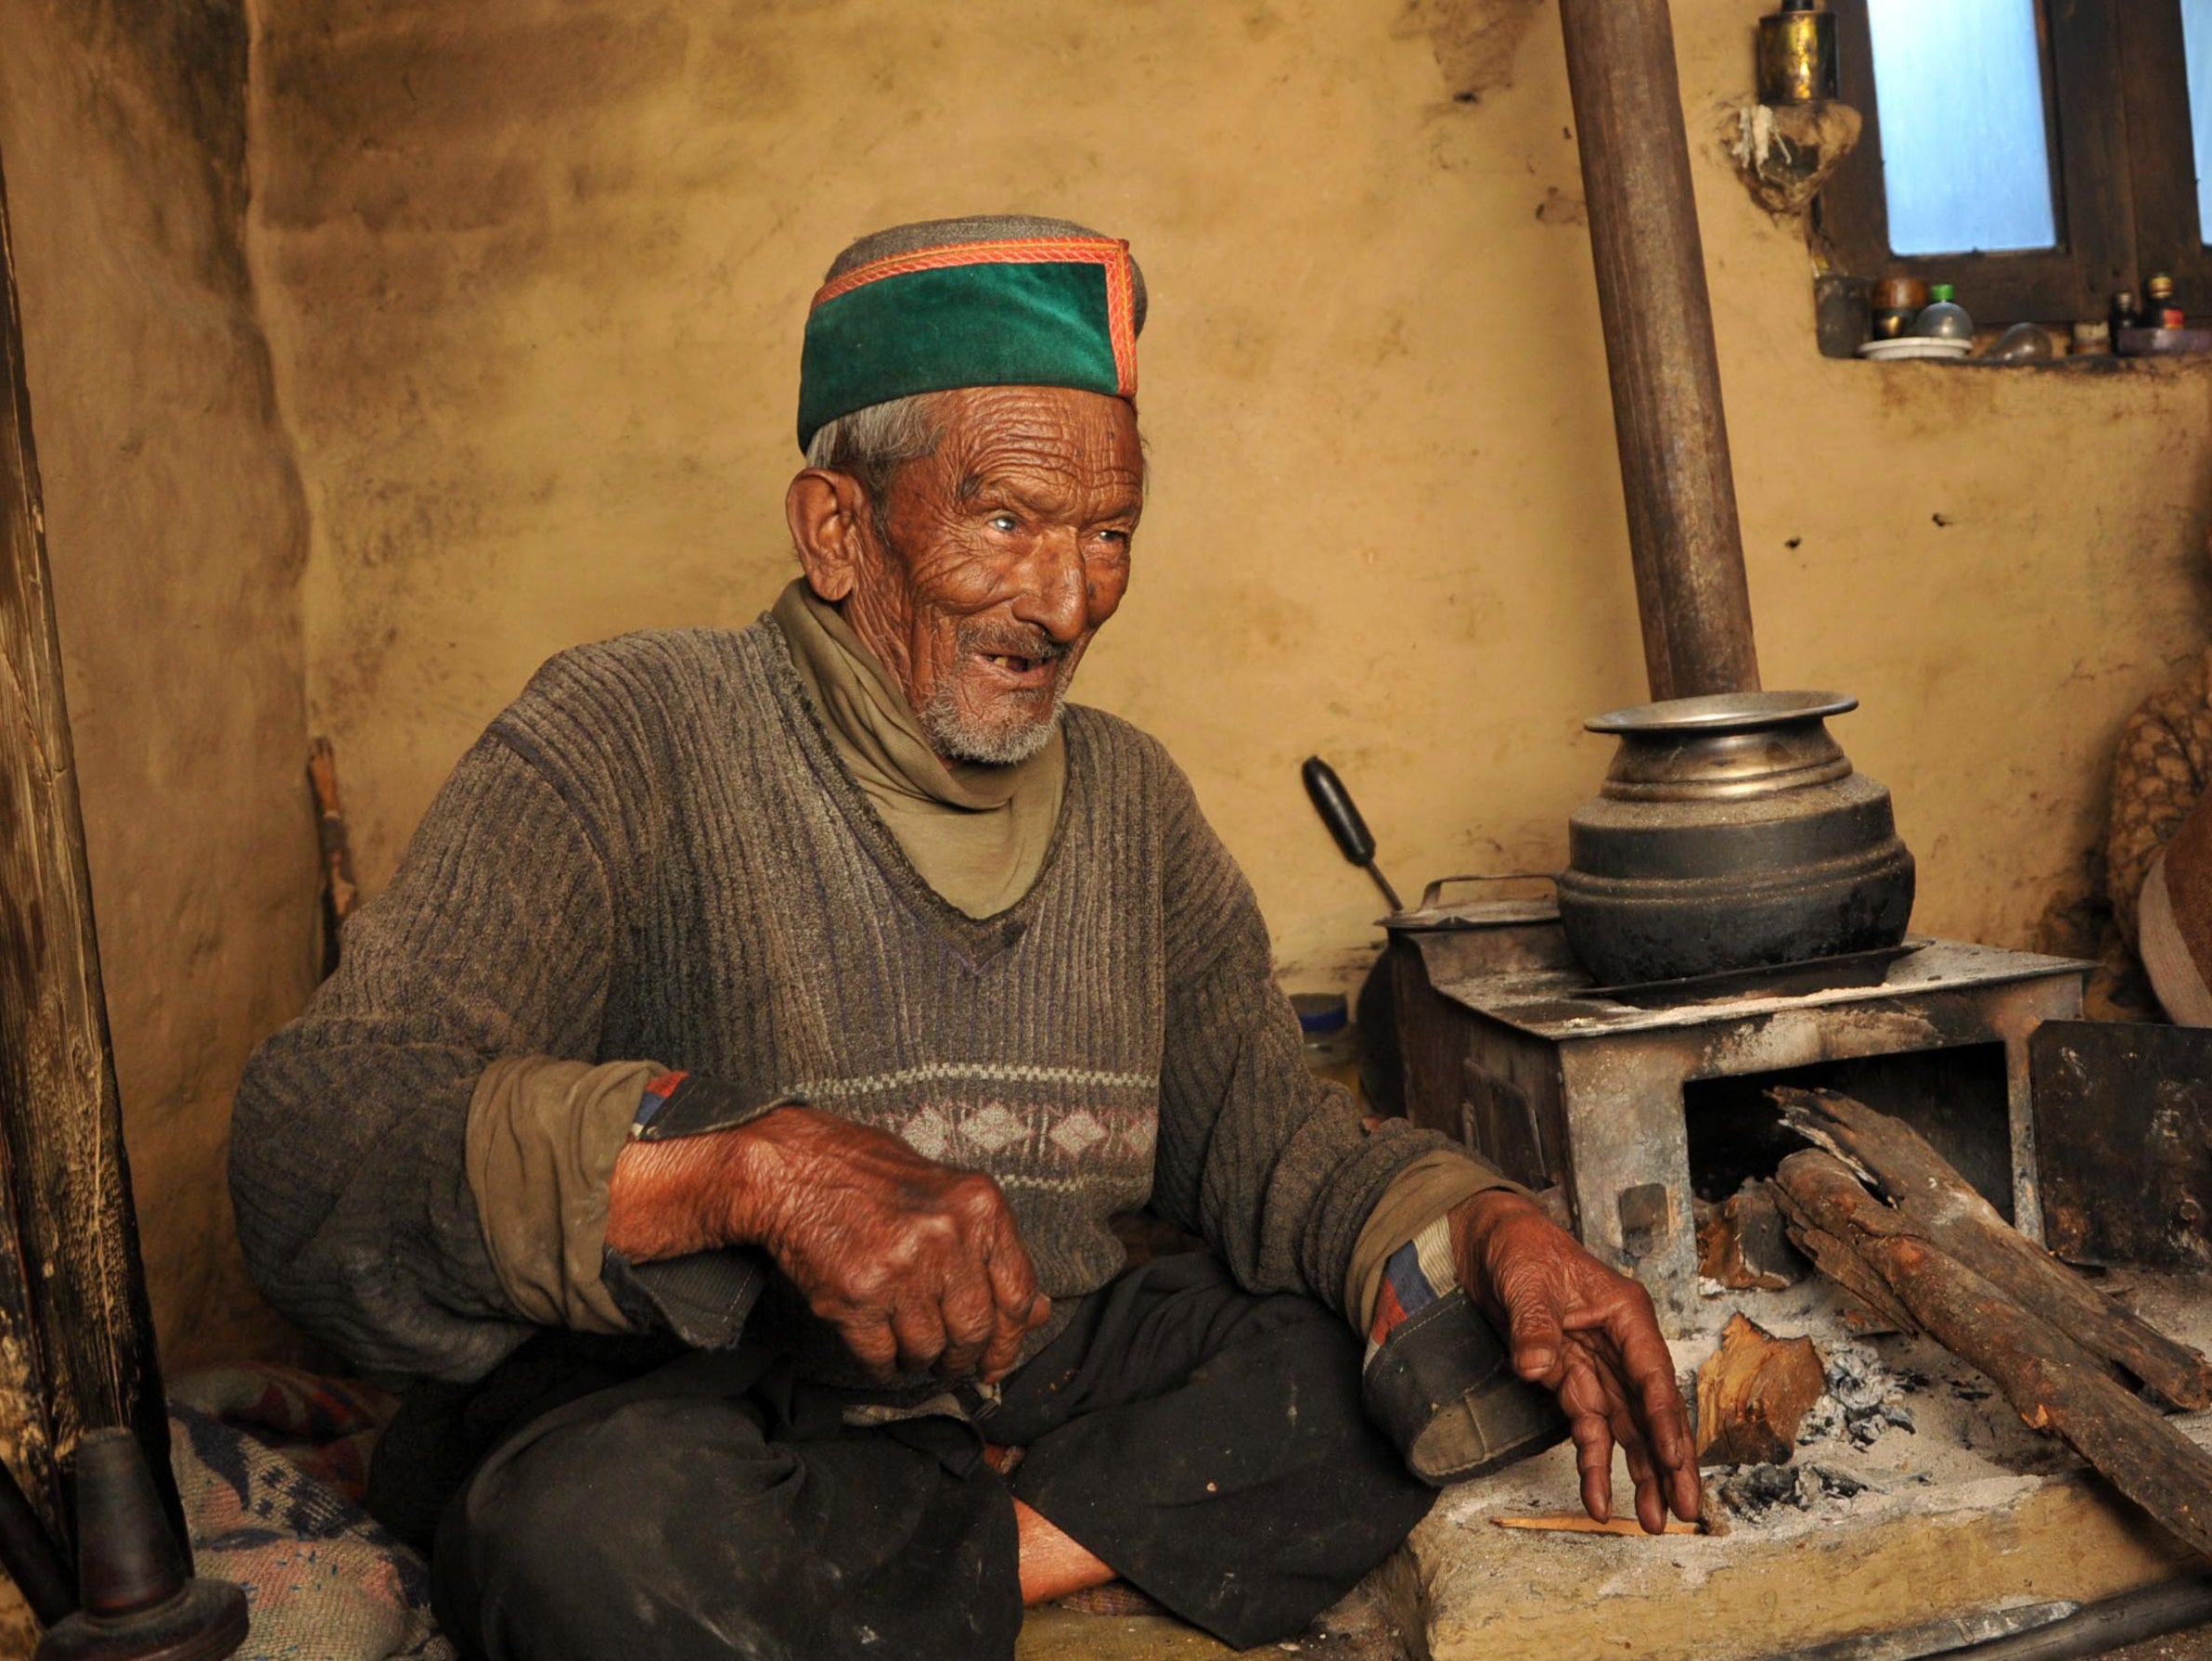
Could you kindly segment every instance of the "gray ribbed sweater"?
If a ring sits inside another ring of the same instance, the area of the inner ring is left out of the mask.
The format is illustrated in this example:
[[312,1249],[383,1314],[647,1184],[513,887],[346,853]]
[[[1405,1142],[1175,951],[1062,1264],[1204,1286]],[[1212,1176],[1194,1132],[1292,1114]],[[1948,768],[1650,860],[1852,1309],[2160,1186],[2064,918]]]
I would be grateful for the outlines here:
[[1117,718],[1078,707],[1066,711],[1069,781],[1055,843],[1031,892],[997,917],[971,920],[926,887],[842,767],[805,699],[780,631],[766,618],[745,630],[637,634],[556,657],[464,757],[427,814],[390,889],[349,922],[342,965],[308,1011],[255,1053],[238,1096],[231,1173],[239,1233],[259,1284],[279,1310],[370,1371],[463,1381],[481,1376],[528,1336],[488,1258],[464,1165],[468,1107],[477,1077],[493,1058],[530,1053],[589,1062],[645,1058],[710,1075],[760,1103],[789,1093],[894,1132],[930,1157],[990,1172],[1005,1190],[1047,1293],[1061,1301],[1100,1287],[1124,1262],[1108,1216],[1144,1204],[1206,1238],[1251,1289],[1304,1291],[1339,1307],[1357,1231],[1394,1174],[1442,1140],[1395,1124],[1363,1136],[1347,1096],[1303,1067],[1296,1020],[1272,981],[1267,937],[1250,890],[1161,746]]

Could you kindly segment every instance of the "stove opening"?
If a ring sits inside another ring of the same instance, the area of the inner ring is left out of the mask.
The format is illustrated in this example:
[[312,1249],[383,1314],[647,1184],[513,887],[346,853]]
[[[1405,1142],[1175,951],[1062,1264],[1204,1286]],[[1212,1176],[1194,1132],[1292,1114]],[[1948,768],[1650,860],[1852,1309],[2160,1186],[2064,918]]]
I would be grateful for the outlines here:
[[1723,1202],[1748,1178],[1769,1177],[1783,1157],[1810,1144],[1784,1128],[1767,1090],[1779,1085],[1833,1088],[1909,1123],[2009,1221],[2013,1218],[2012,1167],[2005,1046],[1992,1043],[1821,1062],[1778,1072],[1692,1081],[1683,1088],[1691,1187],[1698,1200]]

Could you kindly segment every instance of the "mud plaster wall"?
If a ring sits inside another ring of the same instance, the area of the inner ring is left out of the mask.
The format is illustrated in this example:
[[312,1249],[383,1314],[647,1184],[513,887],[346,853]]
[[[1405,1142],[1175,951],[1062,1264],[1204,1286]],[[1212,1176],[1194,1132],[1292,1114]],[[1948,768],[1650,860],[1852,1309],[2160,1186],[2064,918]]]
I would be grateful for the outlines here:
[[[1555,7],[1546,0],[1302,0],[786,4],[265,0],[259,26],[252,251],[314,525],[306,586],[309,705],[347,774],[361,874],[374,891],[452,760],[549,651],[631,627],[750,621],[794,570],[780,525],[803,308],[828,259],[853,234],[900,219],[1013,207],[1077,217],[1132,238],[1152,287],[1141,401],[1156,470],[1132,597],[1086,667],[1079,693],[1161,734],[1256,883],[1287,963],[1306,976],[1336,974],[1370,940],[1375,895],[1335,854],[1298,792],[1296,763],[1318,750],[1348,779],[1402,888],[1447,871],[1556,869],[1569,808],[1592,791],[1608,753],[1580,720],[1643,693],[1606,380]],[[2104,759],[2127,710],[2206,642],[2207,386],[2202,367],[2080,377],[1831,363],[1816,355],[1803,238],[1754,208],[1720,151],[1723,117],[1748,86],[1755,0],[1677,0],[1674,16],[1767,681],[1851,689],[1866,704],[1839,732],[1862,768],[1890,784],[1923,869],[1921,928],[2022,944],[2079,874],[2102,811]]]
[[239,1349],[270,1347],[277,1330],[245,1281],[222,1180],[230,1095],[251,1045],[300,1005],[311,982],[314,917],[313,822],[301,783],[305,730],[298,573],[306,541],[302,499],[276,427],[267,357],[253,314],[243,248],[247,32],[241,6],[223,0],[12,0],[0,9],[0,155],[5,157],[52,573],[110,1022],[146,1260],[166,1368],[173,1373]]

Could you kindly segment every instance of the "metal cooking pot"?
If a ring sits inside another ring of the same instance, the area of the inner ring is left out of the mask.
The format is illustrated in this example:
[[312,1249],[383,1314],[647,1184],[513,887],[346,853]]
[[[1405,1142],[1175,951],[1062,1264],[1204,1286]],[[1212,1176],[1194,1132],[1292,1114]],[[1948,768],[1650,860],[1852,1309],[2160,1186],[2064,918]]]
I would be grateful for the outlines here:
[[1612,711],[1586,724],[1621,741],[1600,794],[1570,818],[1569,866],[1557,883],[1562,922],[1577,959],[1601,985],[1631,985],[1895,946],[1907,932],[1915,889],[1914,859],[1896,833],[1889,792],[1855,770],[1824,723],[1857,707],[1856,698],[1826,691],[1723,693]]

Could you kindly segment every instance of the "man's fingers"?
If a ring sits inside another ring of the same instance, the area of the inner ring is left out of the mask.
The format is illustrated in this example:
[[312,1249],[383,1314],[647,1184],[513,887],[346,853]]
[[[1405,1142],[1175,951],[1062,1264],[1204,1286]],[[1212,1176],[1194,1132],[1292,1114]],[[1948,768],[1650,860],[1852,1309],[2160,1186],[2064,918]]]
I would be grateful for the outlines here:
[[1648,1475],[1637,1482],[1635,1489],[1635,1508],[1640,1525],[1645,1533],[1652,1535],[1665,1534],[1667,1515],[1667,1502],[1660,1483],[1654,1478]]
[[933,1298],[916,1298],[902,1301],[894,1312],[891,1324],[896,1342],[896,1359],[906,1371],[923,1371],[933,1367],[947,1346],[946,1324]]
[[1010,1213],[1001,1205],[982,1247],[996,1305],[1010,1320],[1025,1323],[1038,1291],[1034,1268]]
[[1699,1521],[1703,1505],[1703,1487],[1700,1474],[1693,1461],[1690,1466],[1676,1468],[1671,1472],[1668,1484],[1671,1507],[1677,1516],[1687,1522]]
[[1563,1377],[1564,1336],[1558,1314],[1548,1299],[1524,1295],[1507,1304],[1514,1368],[1523,1380],[1558,1389]]
[[1570,1434],[1575,1443],[1583,1502],[1593,1520],[1605,1521],[1611,1517],[1613,1463],[1614,1442],[1610,1419],[1611,1405],[1587,1354],[1578,1347],[1563,1355],[1561,1368],[1563,1374],[1556,1397],[1568,1418]]
[[1037,1312],[1039,1304],[1048,1310],[1049,1303],[1038,1293],[1034,1268],[1010,1213],[994,1187],[987,1213],[984,1244],[984,1263],[996,1308],[994,1334],[980,1369],[984,1380],[995,1383],[1016,1364],[1024,1338],[1042,1318]]
[[[1687,1409],[1675,1377],[1671,1357],[1646,1298],[1638,1297],[1607,1321],[1607,1331],[1620,1355],[1625,1385],[1640,1411],[1641,1433],[1676,1513],[1687,1521],[1696,1519],[1703,1491],[1697,1472],[1695,1442],[1690,1427]],[[1644,1510],[1640,1481],[1640,1516]]]
[[1667,1504],[1652,1459],[1626,1396],[1619,1397],[1610,1420],[1613,1433],[1623,1452],[1634,1487],[1636,1511],[1640,1523],[1647,1533],[1664,1533]]
[[1656,1486],[1656,1469],[1632,1414],[1624,1401],[1609,1416],[1609,1427],[1623,1454],[1630,1475],[1640,1492],[1646,1485]]
[[849,1350],[863,1365],[880,1375],[887,1376],[894,1371],[898,1353],[898,1341],[888,1320],[878,1315],[853,1319],[839,1322],[839,1329]]
[[941,1307],[947,1342],[937,1366],[947,1376],[965,1375],[997,1337],[1004,1324],[997,1308],[988,1279],[981,1264],[968,1265],[955,1274],[943,1297]]
[[1670,1470],[1694,1467],[1696,1444],[1689,1424],[1687,1407],[1670,1372],[1663,1372],[1640,1380],[1631,1377],[1627,1382],[1631,1399],[1637,1403],[1644,1434],[1658,1464]]
[[998,1306],[994,1311],[993,1336],[979,1366],[979,1372],[985,1382],[995,1383],[1015,1365],[1029,1328],[1023,1317],[1027,1311],[1017,1314]]
[[998,1314],[994,1337],[977,1370],[986,1383],[995,1383],[1015,1365],[1029,1333],[1049,1318],[1051,1301],[1040,1294],[1034,1297],[1029,1307],[1017,1317],[1001,1310]]
[[1002,1306],[996,1310],[993,1339],[978,1369],[985,1382],[996,1383],[1016,1365],[1029,1333],[1044,1318],[1035,1312],[1040,1307],[1048,1313],[1050,1301],[1036,1294],[1029,1305],[1019,1309],[1010,1309]]
[[1002,1323],[976,1366],[977,1374],[985,1384],[997,1384],[1010,1372],[1019,1358],[1022,1333],[1020,1330]]
[[1672,1465],[1690,1455],[1691,1440],[1686,1412],[1675,1376],[1672,1357],[1661,1333],[1647,1294],[1639,1288],[1608,1314],[1604,1329],[1620,1358],[1620,1371],[1630,1397],[1640,1404],[1643,1421],[1654,1451],[1665,1464]]
[[1570,1420],[1570,1433],[1575,1444],[1581,1495],[1587,1512],[1594,1521],[1611,1520],[1613,1439],[1604,1418],[1595,1414],[1576,1414]]

